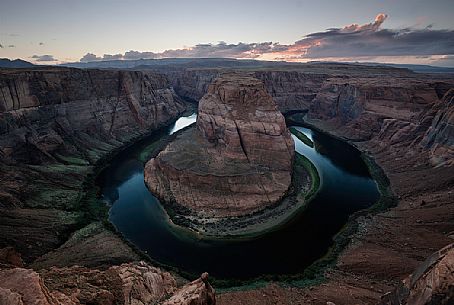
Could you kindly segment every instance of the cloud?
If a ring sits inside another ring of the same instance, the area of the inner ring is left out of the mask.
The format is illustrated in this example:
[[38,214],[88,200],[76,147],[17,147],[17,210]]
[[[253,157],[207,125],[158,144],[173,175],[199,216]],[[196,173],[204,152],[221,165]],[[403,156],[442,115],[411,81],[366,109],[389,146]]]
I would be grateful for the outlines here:
[[301,40],[295,42],[295,46],[302,46],[305,50],[304,57],[309,58],[371,56],[400,56],[435,55],[454,54],[454,30],[432,30],[431,28],[417,29],[408,28],[396,30],[388,29],[381,29],[381,26],[387,17],[385,14],[379,14],[373,23],[362,25],[355,24],[339,29],[330,29],[326,31],[310,34]]
[[128,51],[123,54],[105,54],[101,57],[98,56],[92,53],[85,54],[80,60],[82,62],[109,60],[130,60],[145,59],[168,58],[240,58],[257,58],[262,54],[274,50],[276,51],[280,49],[281,45],[270,42],[245,44],[247,43],[229,44],[222,41],[216,44],[199,44],[193,47],[173,50],[167,50],[160,53],[135,51],[133,50]]
[[433,29],[431,25],[422,28],[384,29],[383,25],[389,16],[383,13],[376,16],[373,22],[361,25],[357,24],[352,24],[339,28],[331,28],[324,31],[309,34],[292,44],[281,44],[277,42],[244,43],[230,44],[222,41],[216,44],[198,44],[192,47],[165,51],[160,53],[131,51],[121,54],[110,55],[105,53],[102,58],[88,52],[80,61],[88,61],[112,59],[166,58],[172,57],[203,58],[215,57],[236,58],[252,58],[274,60],[287,60],[304,61],[328,58],[349,58],[353,60],[358,57],[409,56],[426,56],[454,54],[454,30],[446,29],[439,30]]
[[38,62],[47,62],[58,61],[58,59],[56,59],[52,56],[54,55],[35,55],[31,56],[31,58]]
[[161,53],[159,57],[179,57],[210,58],[222,57],[233,58],[256,58],[263,54],[271,51],[273,47],[273,42],[253,43],[246,44],[241,42],[237,44],[228,44],[222,41],[217,44],[199,44],[193,47],[189,48],[173,50],[167,50]]
[[13,44],[9,45],[8,44],[8,48],[15,48],[15,45],[11,45]]
[[104,54],[103,59],[104,60],[118,60],[123,58],[123,55],[121,54],[109,55],[111,54]]
[[157,54],[152,52],[142,52],[132,50],[125,52],[125,54],[123,55],[123,59],[130,60],[145,59],[149,59],[156,58],[157,56]]
[[96,55],[92,53],[88,53],[84,55],[80,60],[82,62],[89,62],[93,61],[102,60],[102,58],[96,56]]
[[115,54],[113,55],[109,54],[105,54],[101,57],[99,57],[92,53],[88,53],[83,56],[80,60],[80,62],[102,61],[105,60],[131,60],[144,59],[157,58],[158,55],[152,52],[142,52],[130,50],[131,51],[128,51],[123,54]]
[[5,47],[1,44],[0,43],[0,48],[4,48]]

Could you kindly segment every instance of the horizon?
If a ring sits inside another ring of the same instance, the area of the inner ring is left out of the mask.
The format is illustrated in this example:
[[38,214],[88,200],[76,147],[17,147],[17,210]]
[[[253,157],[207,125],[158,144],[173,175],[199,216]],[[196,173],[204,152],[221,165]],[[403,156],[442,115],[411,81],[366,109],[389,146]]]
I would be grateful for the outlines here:
[[2,0],[0,15],[0,58],[20,59],[36,64],[54,65],[67,63],[118,60],[179,58],[224,58],[295,62],[329,62],[403,64],[418,64],[442,67],[454,67],[454,21],[449,17],[454,5],[449,1],[441,0],[433,2],[405,0],[401,1],[389,0],[368,2],[352,0],[346,0],[337,2],[292,0],[264,3],[257,1],[232,1],[228,2],[198,0],[189,2],[173,0],[162,4],[158,1],[114,1],[100,0],[91,2],[84,0],[74,2],[46,0],[38,2]]

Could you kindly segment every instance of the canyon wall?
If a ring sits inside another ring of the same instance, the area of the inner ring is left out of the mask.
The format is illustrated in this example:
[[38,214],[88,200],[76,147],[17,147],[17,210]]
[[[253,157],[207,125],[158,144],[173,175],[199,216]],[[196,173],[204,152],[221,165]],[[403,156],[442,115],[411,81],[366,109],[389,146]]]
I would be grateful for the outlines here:
[[[452,89],[454,81],[452,77],[440,75],[428,75],[413,73],[407,70],[382,67],[320,64],[299,69],[263,69],[256,71],[246,71],[255,77],[263,81],[268,92],[272,96],[281,112],[288,113],[295,111],[308,112],[308,119],[334,127],[341,127],[342,133],[338,134],[349,140],[356,141],[376,140],[383,145],[403,144],[430,152],[430,160],[434,166],[453,161],[452,100]],[[206,92],[209,84],[222,70],[213,69],[190,69],[178,72],[167,75],[176,91],[195,100],[199,100]]]
[[1,233],[0,246],[14,245],[22,254],[25,260],[30,261],[56,247],[68,238],[68,234],[87,221],[87,207],[80,201],[85,197],[84,180],[92,173],[95,163],[127,143],[167,124],[178,117],[185,108],[184,104],[171,88],[164,76],[151,72],[84,70],[61,68],[37,68],[28,70],[5,69],[0,71],[0,177],[0,227]]

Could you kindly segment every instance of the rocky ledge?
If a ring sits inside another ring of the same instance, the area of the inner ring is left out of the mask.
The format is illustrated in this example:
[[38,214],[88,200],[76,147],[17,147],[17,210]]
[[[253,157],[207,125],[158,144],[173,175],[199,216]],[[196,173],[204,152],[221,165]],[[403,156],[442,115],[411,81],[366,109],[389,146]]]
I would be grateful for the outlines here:
[[294,153],[294,143],[285,124],[285,120],[261,81],[247,75],[231,73],[218,77],[209,87],[208,91],[200,101],[197,123],[197,127],[185,130],[156,157],[148,162],[145,169],[145,181],[151,191],[159,196],[166,203],[178,207],[177,211],[201,218],[215,219],[245,215],[262,210],[281,200],[288,190],[291,182]]

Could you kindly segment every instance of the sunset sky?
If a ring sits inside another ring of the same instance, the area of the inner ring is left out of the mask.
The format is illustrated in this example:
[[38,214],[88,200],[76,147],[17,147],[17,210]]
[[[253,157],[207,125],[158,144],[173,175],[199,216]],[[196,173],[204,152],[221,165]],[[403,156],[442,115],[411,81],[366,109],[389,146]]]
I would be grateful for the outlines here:
[[454,66],[454,0],[434,0],[430,1],[414,0],[340,0],[336,1],[314,0],[282,0],[278,1],[234,0],[225,1],[211,0],[148,0],[71,0],[0,0],[0,58],[21,59],[42,64],[109,59],[129,59],[175,57],[221,57],[297,61],[325,60],[346,61],[367,61],[428,64],[443,66]]

